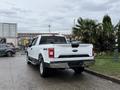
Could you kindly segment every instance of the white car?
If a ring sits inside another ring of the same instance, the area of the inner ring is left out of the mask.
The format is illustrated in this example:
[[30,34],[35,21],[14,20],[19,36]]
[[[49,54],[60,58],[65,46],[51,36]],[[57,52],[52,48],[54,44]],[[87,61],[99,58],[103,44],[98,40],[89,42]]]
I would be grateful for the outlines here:
[[30,64],[30,63],[34,65],[39,65],[40,70],[40,74],[43,78],[44,77],[47,75],[48,70],[53,70],[50,68],[56,68],[61,69],[72,68],[75,72],[76,73],[80,73],[84,71],[84,67],[90,65],[94,62],[93,47],[93,45],[91,44],[82,44],[74,43],[68,44],[66,38],[64,36],[58,35],[40,35],[34,38],[33,39],[27,50],[27,63]]

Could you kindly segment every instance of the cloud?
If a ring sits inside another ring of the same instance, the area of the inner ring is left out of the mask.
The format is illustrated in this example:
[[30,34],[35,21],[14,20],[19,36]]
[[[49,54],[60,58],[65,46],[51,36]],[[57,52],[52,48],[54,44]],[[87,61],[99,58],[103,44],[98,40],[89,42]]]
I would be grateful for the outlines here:
[[16,19],[14,18],[18,19],[22,19],[22,16],[20,15],[25,14],[32,12],[33,11],[27,10],[25,10],[20,8],[12,7],[13,8],[5,9],[0,9],[0,14],[5,17],[9,17],[13,19]]
[[77,17],[90,18],[101,21],[103,16],[106,14],[108,14],[112,17],[113,23],[119,22],[118,21],[120,13],[120,1],[118,0],[51,0],[48,4],[48,0],[37,0],[36,2],[33,0],[6,0],[2,0],[0,4],[0,21],[5,22],[14,22],[18,23],[18,31],[31,31],[36,32],[40,31],[47,32],[48,30],[48,26],[50,23],[52,27],[51,28],[53,31],[60,32],[60,31],[71,32],[71,29],[73,25],[73,20],[79,18]]
[[3,16],[3,20],[4,18],[8,18],[9,20],[9,18],[14,19],[21,19],[21,17],[17,15],[17,12],[11,10],[5,9],[0,9],[0,14],[2,18]]
[[98,12],[105,11],[110,9],[112,5],[107,4],[109,5],[101,4],[97,4],[91,3],[91,5],[87,5],[90,3],[88,3],[81,8],[83,9],[90,12],[93,11]]
[[12,7],[11,9],[17,12],[24,13],[28,13],[33,12],[31,10],[27,10],[15,7]]
[[9,16],[13,15],[16,15],[16,12],[12,11],[10,11],[6,9],[7,10],[0,10],[0,14],[5,15],[11,15]]

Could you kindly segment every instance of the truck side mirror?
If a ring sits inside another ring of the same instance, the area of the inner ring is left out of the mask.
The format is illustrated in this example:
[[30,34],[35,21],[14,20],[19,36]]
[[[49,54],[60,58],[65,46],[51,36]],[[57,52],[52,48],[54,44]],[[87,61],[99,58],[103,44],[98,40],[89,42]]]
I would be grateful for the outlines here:
[[33,44],[29,44],[28,47],[31,47],[32,45]]

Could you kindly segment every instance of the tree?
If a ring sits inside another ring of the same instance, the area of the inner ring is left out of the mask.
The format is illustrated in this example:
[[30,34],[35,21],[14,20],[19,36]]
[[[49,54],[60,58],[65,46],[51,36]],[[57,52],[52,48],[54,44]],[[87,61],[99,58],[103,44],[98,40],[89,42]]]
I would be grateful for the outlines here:
[[[73,26],[73,35],[76,36],[78,40],[80,40],[84,43],[91,43],[93,44],[95,48],[97,48],[98,51],[112,51],[114,48],[115,42],[114,27],[112,24],[112,22],[110,16],[106,15],[103,18],[103,19],[102,23],[98,23],[96,20],[88,19],[84,19],[80,17],[77,22],[78,22],[74,28]],[[120,31],[120,27],[119,25],[119,29]]]
[[103,29],[103,37],[101,38],[103,41],[104,46],[103,49],[104,51],[109,50],[113,50],[114,46],[114,43],[115,39],[113,27],[110,16],[106,15],[103,17],[103,23],[102,21]]
[[76,26],[74,27],[73,28],[73,34],[78,37],[78,39],[85,43],[95,43],[96,41],[96,37],[98,36],[96,36],[98,32],[98,28],[99,24],[94,20],[90,19],[83,19],[80,17],[77,22],[78,22]]

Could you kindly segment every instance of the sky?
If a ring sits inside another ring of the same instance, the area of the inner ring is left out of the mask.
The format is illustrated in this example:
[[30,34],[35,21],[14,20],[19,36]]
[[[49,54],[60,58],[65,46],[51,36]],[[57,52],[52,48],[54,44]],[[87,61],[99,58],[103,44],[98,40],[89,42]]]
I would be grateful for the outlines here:
[[17,23],[18,25],[18,32],[49,32],[49,28],[48,27],[49,23],[51,25],[51,29],[50,27],[51,32],[66,33],[70,33],[72,30],[73,25],[74,27],[74,18],[76,22],[79,17],[86,18],[94,19],[101,23],[103,16],[107,14],[111,16],[113,24],[116,24],[120,19],[120,0],[0,0],[0,22],[9,23]]

